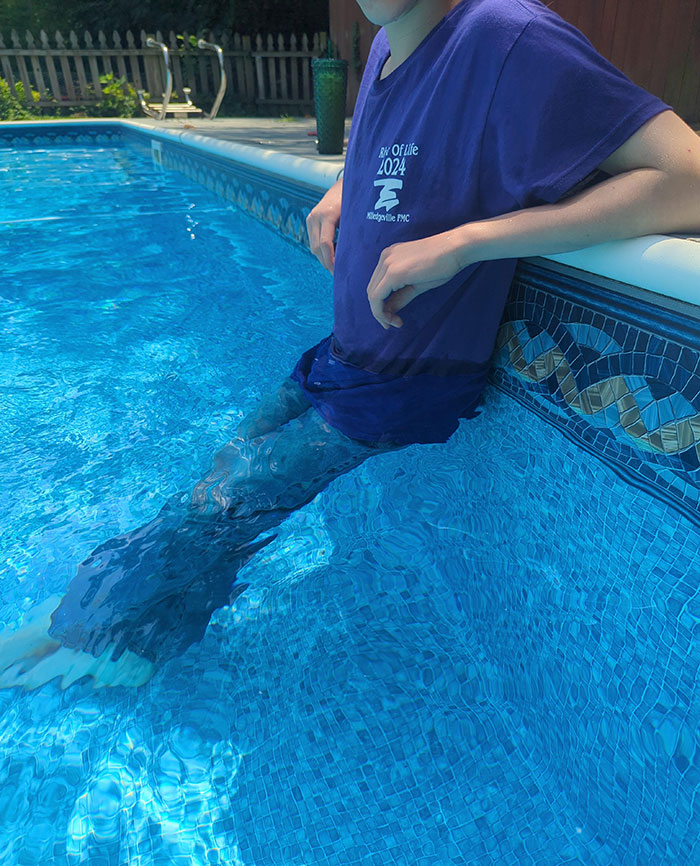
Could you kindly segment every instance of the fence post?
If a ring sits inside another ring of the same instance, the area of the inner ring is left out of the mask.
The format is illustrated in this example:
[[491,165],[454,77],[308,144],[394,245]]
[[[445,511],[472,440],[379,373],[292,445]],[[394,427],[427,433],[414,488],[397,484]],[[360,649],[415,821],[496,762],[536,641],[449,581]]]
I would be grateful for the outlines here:
[[101,29],[98,33],[98,41],[100,49],[104,72],[105,75],[114,75],[111,60],[108,49],[106,37],[103,31]]
[[35,88],[41,95],[43,99],[45,97],[46,89],[43,73],[41,67],[39,58],[35,52],[35,45],[34,38],[31,32],[27,30],[25,33],[25,39],[28,50],[32,51],[30,58],[35,84]]
[[[99,80],[100,76],[97,63],[97,59],[95,55],[90,53],[87,58],[96,95],[101,99],[102,97],[102,88]],[[85,30],[84,35],[85,46],[88,51],[92,52],[93,48],[92,36]]]
[[250,36],[243,36],[241,41],[243,51],[245,52],[244,63],[245,86],[246,100],[247,104],[253,105],[255,101],[255,81],[253,68],[252,47]]
[[262,38],[259,33],[256,37],[256,52],[255,63],[257,86],[256,101],[265,99],[265,87],[263,69],[263,62],[261,54],[263,47]]
[[76,94],[73,81],[73,75],[70,68],[69,60],[70,52],[65,48],[63,36],[59,31],[56,31],[55,38],[57,49],[61,52],[59,56],[61,69],[69,101],[76,102]]
[[119,35],[116,31],[112,31],[112,41],[114,52],[114,56],[117,68],[117,73],[118,77],[128,79],[124,57],[122,53],[121,39]]
[[277,99],[278,91],[277,85],[278,79],[274,54],[274,46],[272,34],[268,34],[267,41],[268,63],[268,72],[269,82],[268,80],[269,91],[268,98],[275,100]]
[[89,99],[89,93],[85,71],[83,64],[83,57],[80,51],[77,36],[74,31],[70,30],[69,37],[71,45],[74,63],[76,68],[81,99],[85,100]]
[[296,35],[292,34],[290,38],[290,53],[297,56],[290,56],[291,91],[291,96],[292,100],[299,101],[299,74],[300,58],[298,55],[298,48]]
[[129,29],[126,33],[127,48],[126,52],[129,62],[129,67],[131,71],[129,78],[133,83],[136,90],[141,90],[145,89],[141,72],[140,57],[141,53],[137,48],[134,35]]
[[39,33],[42,49],[46,51],[45,60],[50,83],[54,100],[60,103],[62,97],[55,66],[54,58],[50,52],[50,48],[48,36],[43,29]]
[[[1,57],[2,64],[3,76],[8,83],[10,88],[11,93],[16,99],[18,96],[15,87],[15,79],[9,59],[4,53]],[[0,53],[5,46],[2,35],[0,34]]]
[[[143,61],[143,68],[145,76],[145,90],[149,95],[151,100],[156,100],[160,92],[154,73],[154,66],[151,51],[146,45],[147,35],[142,29],[140,33],[141,54]],[[131,62],[138,64],[138,58],[135,54]]]
[[[22,55],[17,55],[16,59],[20,77],[25,93],[25,103],[29,104],[32,102],[30,77],[29,76],[25,60]],[[14,49],[19,50],[22,48],[17,31],[11,30],[11,39]]]
[[[310,102],[312,98],[310,79],[309,62],[302,63],[302,74],[303,96],[305,101]],[[306,53],[309,51],[308,36],[303,33],[302,40],[302,51]]]

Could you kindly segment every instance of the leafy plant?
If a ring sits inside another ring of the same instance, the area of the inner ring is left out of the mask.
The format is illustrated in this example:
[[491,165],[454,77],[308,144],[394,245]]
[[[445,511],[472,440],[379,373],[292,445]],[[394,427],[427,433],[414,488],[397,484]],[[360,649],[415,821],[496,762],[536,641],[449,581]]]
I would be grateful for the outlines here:
[[134,87],[123,77],[115,78],[113,72],[99,77],[102,93],[102,97],[100,101],[94,104],[86,106],[85,111],[86,115],[92,117],[134,117],[138,111],[138,99]]
[[31,104],[26,102],[24,85],[20,82],[15,83],[16,97],[6,79],[0,78],[0,121],[24,120],[34,118],[40,113],[37,104],[41,96],[37,91],[31,90]]
[[176,38],[180,52],[183,53],[190,49],[197,49],[198,37],[195,35],[189,35],[187,41],[183,34],[177,34]]

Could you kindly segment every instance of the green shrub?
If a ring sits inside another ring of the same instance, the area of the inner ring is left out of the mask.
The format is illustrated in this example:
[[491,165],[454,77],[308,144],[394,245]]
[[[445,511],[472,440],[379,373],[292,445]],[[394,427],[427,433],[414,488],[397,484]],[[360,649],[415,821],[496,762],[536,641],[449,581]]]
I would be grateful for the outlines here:
[[84,110],[86,115],[92,117],[134,117],[138,112],[138,100],[135,89],[128,83],[124,77],[115,78],[112,72],[99,78],[102,89],[102,99],[95,104],[86,106]]
[[22,82],[16,82],[15,87],[16,97],[8,82],[0,77],[0,121],[25,120],[34,118],[40,113],[37,104],[40,98],[40,93],[31,90],[32,104],[25,104],[25,90]]

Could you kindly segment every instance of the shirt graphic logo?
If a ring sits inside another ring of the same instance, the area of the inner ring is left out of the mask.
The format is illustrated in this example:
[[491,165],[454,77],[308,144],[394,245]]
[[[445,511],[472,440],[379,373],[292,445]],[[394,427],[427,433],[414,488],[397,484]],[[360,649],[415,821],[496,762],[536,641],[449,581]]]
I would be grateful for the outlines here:
[[414,141],[380,146],[377,155],[379,163],[376,173],[376,178],[373,182],[375,188],[379,189],[379,197],[374,205],[374,209],[366,211],[366,219],[372,221],[376,224],[387,223],[410,223],[412,214],[408,211],[394,210],[400,203],[398,195],[398,190],[403,190],[405,177],[408,168],[419,154],[419,146]]
[[383,207],[388,212],[400,203],[395,191],[403,188],[403,181],[395,178],[384,178],[374,181],[374,187],[381,187],[380,196],[374,206],[375,211]]

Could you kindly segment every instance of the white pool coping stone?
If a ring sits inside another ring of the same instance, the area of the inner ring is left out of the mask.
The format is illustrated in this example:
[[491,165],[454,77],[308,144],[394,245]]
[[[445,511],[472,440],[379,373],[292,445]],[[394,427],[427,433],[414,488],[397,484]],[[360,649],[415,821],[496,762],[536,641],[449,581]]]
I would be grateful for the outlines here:
[[572,267],[582,271],[611,279],[700,307],[700,235],[693,240],[662,235],[649,235],[632,239],[612,241],[568,253],[554,254],[540,257]]
[[[551,260],[573,268],[695,305],[700,307],[700,235],[677,233],[682,236],[652,235],[632,239],[612,241],[571,252],[534,257],[523,261]],[[92,125],[106,123],[126,126],[161,140],[175,142],[202,152],[228,160],[315,188],[321,193],[330,187],[342,174],[344,161],[342,157],[335,161],[318,161],[311,158],[296,156],[281,151],[216,138],[181,128],[163,127],[151,122],[104,118],[65,120],[59,122]],[[25,122],[3,123],[3,127],[22,126],[50,126],[45,121]]]
[[310,158],[296,156],[261,146],[251,145],[220,139],[198,132],[159,127],[122,120],[121,123],[165,141],[173,141],[211,155],[216,156],[314,187],[323,192],[335,183],[341,175],[345,160],[341,157],[336,161],[316,161]]

